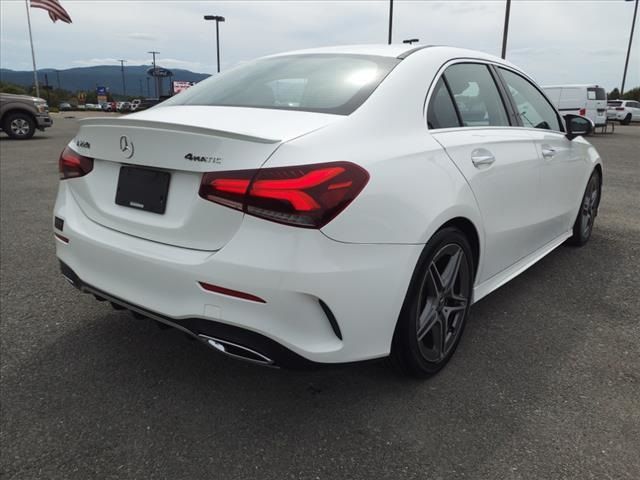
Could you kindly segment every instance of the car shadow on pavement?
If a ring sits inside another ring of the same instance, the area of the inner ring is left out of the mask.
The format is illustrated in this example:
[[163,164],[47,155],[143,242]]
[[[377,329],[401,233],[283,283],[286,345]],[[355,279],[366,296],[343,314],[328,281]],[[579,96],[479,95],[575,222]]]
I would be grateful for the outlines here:
[[[408,478],[428,470],[437,478],[490,478],[494,463],[511,454],[509,462],[548,473],[528,439],[530,428],[547,429],[537,435],[563,449],[573,440],[558,437],[566,426],[557,424],[558,401],[576,401],[577,388],[566,375],[588,375],[598,383],[602,373],[580,355],[594,328],[589,316],[597,317],[593,302],[608,302],[600,297],[602,284],[613,281],[614,268],[603,263],[600,276],[587,283],[575,275],[581,264],[596,262],[594,251],[604,256],[617,246],[595,236],[590,247],[579,249],[560,248],[506,286],[473,307],[471,319],[456,355],[442,373],[425,382],[404,379],[381,362],[309,371],[294,371],[257,367],[228,359],[175,330],[158,330],[151,320],[136,320],[124,312],[113,311],[106,303],[95,305],[75,329],[53,341],[43,338],[40,351],[3,376],[4,404],[3,437],[27,457],[33,446],[46,441],[48,455],[33,460],[33,468],[52,479],[71,467],[79,479],[100,472],[115,475],[114,465],[122,465],[124,475],[133,478],[136,465],[145,464],[145,478],[198,478],[207,468],[231,479],[262,472],[295,472],[305,463],[318,457],[317,469],[330,478],[340,478],[341,468],[359,462],[363,478],[374,478],[376,472],[405,472]],[[571,419],[587,435],[593,427],[577,416]],[[595,474],[601,470],[585,451],[585,466]],[[77,315],[72,304],[65,307],[69,315]],[[164,451],[149,464],[147,457]],[[551,478],[536,474],[529,478]]]

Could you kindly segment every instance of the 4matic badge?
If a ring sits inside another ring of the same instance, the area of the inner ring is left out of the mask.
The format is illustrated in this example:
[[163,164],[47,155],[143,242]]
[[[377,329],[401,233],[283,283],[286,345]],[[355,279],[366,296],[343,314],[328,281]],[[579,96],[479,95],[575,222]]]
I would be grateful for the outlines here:
[[222,157],[217,157],[200,155],[196,155],[192,153],[188,153],[183,157],[187,160],[198,162],[218,164],[218,165],[222,164]]

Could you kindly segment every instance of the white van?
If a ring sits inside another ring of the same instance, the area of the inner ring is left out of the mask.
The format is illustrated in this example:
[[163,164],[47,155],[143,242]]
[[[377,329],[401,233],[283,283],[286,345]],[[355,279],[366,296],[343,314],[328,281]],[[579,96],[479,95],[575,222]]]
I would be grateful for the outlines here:
[[605,89],[597,85],[558,85],[556,86],[544,86],[543,88],[546,94],[554,104],[562,115],[569,114],[575,114],[587,117],[592,121],[595,126],[605,125],[607,117],[607,95]]

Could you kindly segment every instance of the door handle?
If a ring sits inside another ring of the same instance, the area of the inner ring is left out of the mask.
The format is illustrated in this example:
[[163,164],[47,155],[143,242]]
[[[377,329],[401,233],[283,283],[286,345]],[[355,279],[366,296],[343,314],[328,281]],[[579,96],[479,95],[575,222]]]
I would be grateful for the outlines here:
[[551,158],[556,154],[556,150],[552,147],[548,145],[542,145],[542,156],[545,158]]
[[490,165],[495,162],[495,158],[492,153],[484,149],[480,149],[472,152],[471,159],[475,167],[486,165]]

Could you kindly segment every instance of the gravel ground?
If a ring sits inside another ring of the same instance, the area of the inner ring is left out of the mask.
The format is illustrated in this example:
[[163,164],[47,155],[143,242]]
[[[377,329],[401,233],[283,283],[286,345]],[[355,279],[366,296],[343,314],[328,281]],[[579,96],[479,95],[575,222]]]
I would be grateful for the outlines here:
[[584,249],[560,247],[521,276],[477,304],[455,357],[444,371],[426,383],[403,379],[380,363],[311,372],[295,372],[258,368],[229,360],[171,330],[162,332],[149,320],[136,320],[70,288],[58,272],[50,216],[57,186],[57,155],[75,133],[79,114],[56,114],[54,127],[24,143],[0,138],[1,327],[1,476],[7,479],[207,479],[381,479],[640,479],[640,309],[638,272],[640,261],[640,127],[617,127],[614,135],[598,135],[592,139],[606,162],[603,201],[592,240]]

